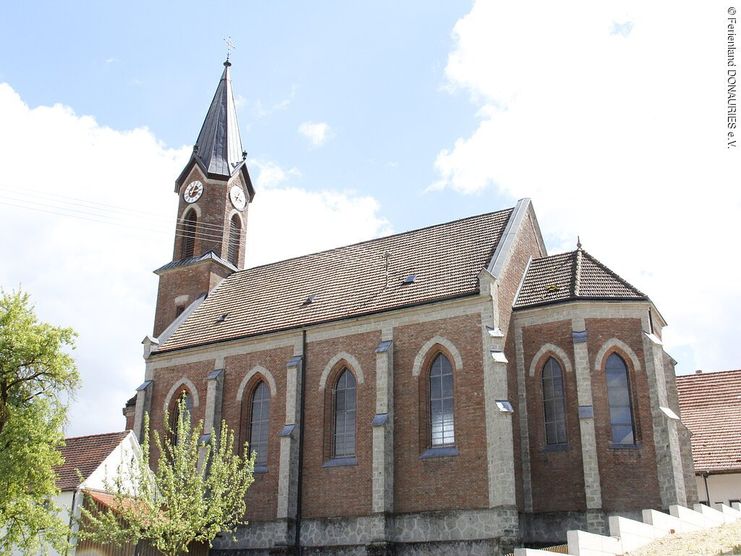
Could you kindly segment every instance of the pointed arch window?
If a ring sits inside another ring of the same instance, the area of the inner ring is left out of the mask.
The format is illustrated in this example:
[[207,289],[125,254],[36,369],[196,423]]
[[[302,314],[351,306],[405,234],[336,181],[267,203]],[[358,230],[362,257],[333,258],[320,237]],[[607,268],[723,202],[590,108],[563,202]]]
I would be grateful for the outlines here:
[[346,368],[341,371],[333,389],[333,444],[332,457],[337,458],[353,457],[355,453],[356,439],[356,379],[350,370]]
[[437,447],[454,446],[455,442],[453,400],[453,378],[452,367],[447,357],[440,352],[432,362],[429,375],[429,403],[430,425],[430,446]]
[[608,395],[608,402],[610,414],[611,433],[612,443],[616,445],[635,445],[635,431],[633,411],[631,399],[628,369],[624,359],[614,352],[608,358],[605,367],[605,371]]
[[550,357],[544,365],[542,375],[542,386],[544,409],[545,439],[547,445],[563,445],[567,444],[566,430],[565,403],[562,367],[555,358]]
[[194,254],[195,241],[197,228],[197,216],[196,211],[191,209],[184,218],[182,228],[182,241],[181,258],[185,258],[192,257]]
[[250,408],[250,420],[249,449],[250,455],[256,453],[255,465],[257,470],[266,469],[268,460],[268,442],[269,424],[270,394],[269,389],[264,381],[260,381],[253,391]]
[[187,389],[182,389],[178,395],[173,398],[173,402],[169,411],[170,415],[170,425],[172,444],[173,446],[178,444],[178,425],[180,418],[181,401],[184,402],[184,409],[186,409],[188,421],[192,422],[193,402],[193,398]]
[[238,215],[234,214],[230,221],[230,229],[228,241],[227,258],[229,262],[236,266],[238,265],[240,241],[241,237],[241,221]]

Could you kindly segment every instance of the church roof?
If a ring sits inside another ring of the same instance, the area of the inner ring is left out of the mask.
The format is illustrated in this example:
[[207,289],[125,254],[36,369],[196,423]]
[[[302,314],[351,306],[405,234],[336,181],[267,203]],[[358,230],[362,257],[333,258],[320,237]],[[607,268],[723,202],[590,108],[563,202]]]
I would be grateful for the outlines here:
[[585,251],[580,248],[572,252],[554,255],[532,260],[528,268],[514,304],[514,308],[522,308],[582,299],[601,300],[648,300],[647,296],[623,279]]
[[57,487],[61,490],[69,490],[74,489],[81,483],[78,474],[78,469],[83,479],[88,478],[126,437],[131,431],[119,432],[67,438],[65,440],[65,446],[60,449],[65,462],[55,469],[57,476]]
[[514,209],[507,209],[429,227],[239,271],[224,279],[184,323],[158,348],[160,352],[293,328],[459,297],[478,294],[478,273],[488,265]]
[[202,164],[208,174],[226,177],[232,176],[243,161],[243,153],[231,83],[230,64],[227,60],[224,64],[223,72],[195,145],[194,155]]
[[741,370],[704,373],[676,377],[682,421],[692,433],[692,452],[695,471],[724,472],[741,470]]

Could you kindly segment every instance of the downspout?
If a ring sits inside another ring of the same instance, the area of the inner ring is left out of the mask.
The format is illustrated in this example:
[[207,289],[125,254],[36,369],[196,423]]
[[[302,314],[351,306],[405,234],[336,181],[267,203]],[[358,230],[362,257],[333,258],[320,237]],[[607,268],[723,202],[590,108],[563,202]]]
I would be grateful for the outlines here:
[[302,551],[300,533],[301,535],[302,507],[303,473],[303,460],[304,428],[305,395],[306,383],[305,379],[307,360],[307,352],[306,329],[302,329],[302,353],[301,378],[299,412],[299,422],[300,426],[299,431],[298,460],[297,487],[296,513],[295,539],[294,543],[296,555],[300,555]]
[[709,492],[708,483],[708,479],[709,473],[705,470],[702,474],[704,481],[708,506],[712,508],[712,503],[710,499]]

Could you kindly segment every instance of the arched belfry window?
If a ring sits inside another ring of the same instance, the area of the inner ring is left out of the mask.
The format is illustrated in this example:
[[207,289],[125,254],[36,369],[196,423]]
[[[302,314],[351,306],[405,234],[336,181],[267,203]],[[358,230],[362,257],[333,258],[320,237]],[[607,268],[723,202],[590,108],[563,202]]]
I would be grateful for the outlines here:
[[239,253],[239,248],[241,236],[241,222],[238,215],[234,214],[230,220],[230,229],[228,241],[227,258],[229,262],[236,266],[238,265]]
[[173,397],[173,401],[169,410],[170,416],[170,426],[172,438],[172,445],[177,445],[178,441],[178,425],[180,418],[181,402],[182,400],[184,408],[187,412],[188,420],[192,423],[193,399],[190,393],[187,389],[182,389],[178,395]]
[[542,386],[544,409],[545,438],[547,445],[559,445],[567,443],[566,430],[565,405],[563,374],[561,366],[555,358],[550,357],[544,365],[542,375]]
[[268,460],[268,440],[269,424],[270,394],[269,389],[264,381],[260,381],[253,391],[250,408],[249,443],[249,447],[250,455],[255,452],[256,456],[255,463],[256,467],[266,467]]
[[605,367],[605,373],[607,386],[610,417],[612,444],[627,445],[635,444],[635,432],[633,410],[631,400],[629,379],[627,366],[623,358],[613,352],[608,358]]
[[356,434],[356,379],[350,370],[345,368],[341,371],[333,389],[333,431],[332,456],[336,458],[351,457],[355,456]]
[[430,425],[430,446],[435,447],[453,446],[455,442],[453,402],[453,378],[452,367],[447,357],[441,353],[435,357],[430,368],[429,379],[429,403]]
[[194,251],[197,228],[197,216],[196,211],[191,209],[186,215],[183,221],[183,224],[181,228],[182,240],[181,258],[186,258],[194,255]]

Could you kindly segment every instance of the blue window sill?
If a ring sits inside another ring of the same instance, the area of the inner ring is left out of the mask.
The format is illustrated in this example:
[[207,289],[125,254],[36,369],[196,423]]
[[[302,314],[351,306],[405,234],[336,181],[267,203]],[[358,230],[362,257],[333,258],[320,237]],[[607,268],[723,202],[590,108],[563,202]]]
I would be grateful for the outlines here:
[[342,457],[338,458],[334,458],[327,461],[321,466],[325,468],[333,467],[350,466],[357,465],[357,459],[354,457]]
[[641,448],[641,443],[629,444],[617,444],[612,442],[609,444],[610,449],[619,450],[637,450]]
[[564,452],[569,450],[569,444],[553,444],[551,445],[545,445],[542,450],[544,452]]
[[268,473],[268,469],[267,465],[255,465],[253,471],[253,473],[258,474]]
[[419,459],[426,459],[446,457],[451,457],[458,456],[459,452],[456,447],[450,446],[452,447],[435,447],[427,449],[424,453],[420,455]]

